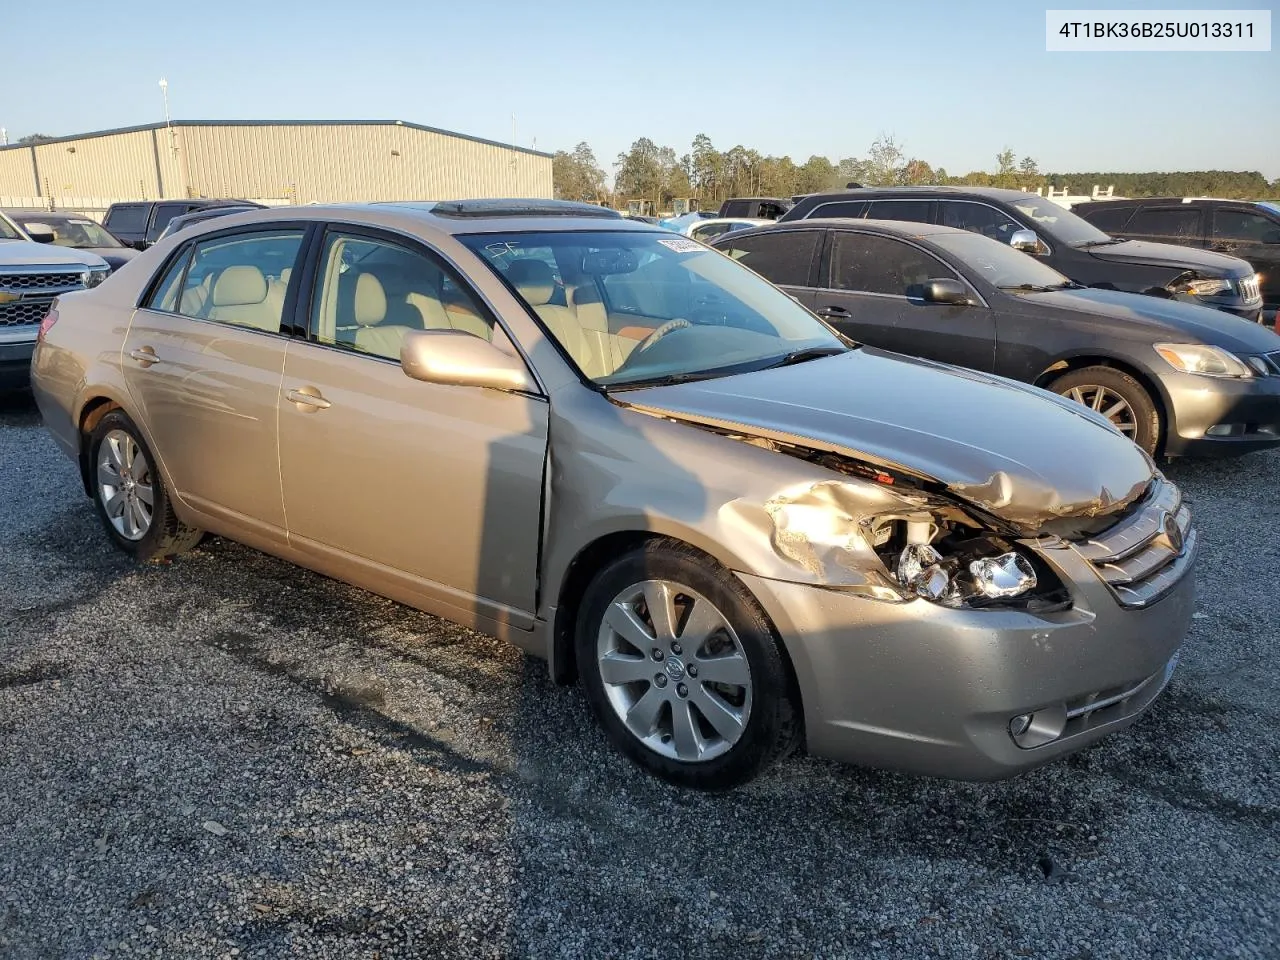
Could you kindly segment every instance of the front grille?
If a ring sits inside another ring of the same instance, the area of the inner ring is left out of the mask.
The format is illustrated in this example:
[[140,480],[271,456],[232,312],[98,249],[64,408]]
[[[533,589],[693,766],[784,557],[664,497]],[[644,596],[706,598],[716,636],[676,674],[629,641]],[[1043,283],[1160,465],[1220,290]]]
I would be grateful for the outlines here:
[[1238,281],[1240,293],[1242,298],[1245,302],[1250,302],[1261,299],[1259,277],[1255,274],[1251,276]]
[[1123,519],[1106,530],[1072,545],[1088,561],[1124,607],[1145,607],[1157,601],[1176,585],[1188,569],[1196,547],[1197,533],[1192,524],[1189,506],[1183,503],[1177,487],[1158,478],[1144,499]]
[[0,327],[9,327],[38,324],[42,321],[49,311],[52,299],[41,299],[37,300],[26,300],[16,303],[0,304]]
[[87,268],[56,272],[9,274],[0,274],[0,292],[25,293],[29,291],[49,291],[64,292],[82,288],[81,275]]

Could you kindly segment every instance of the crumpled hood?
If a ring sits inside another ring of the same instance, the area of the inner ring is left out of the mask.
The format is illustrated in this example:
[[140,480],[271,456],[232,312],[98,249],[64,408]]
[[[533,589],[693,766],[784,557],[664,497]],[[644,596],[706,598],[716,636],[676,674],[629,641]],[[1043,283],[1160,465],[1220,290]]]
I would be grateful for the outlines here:
[[70,265],[91,266],[103,266],[107,264],[103,258],[89,251],[30,241],[0,241],[0,268],[15,266],[40,266],[65,267]]
[[958,497],[1029,533],[1059,517],[1089,517],[1111,513],[1138,498],[1154,476],[1154,465],[1144,452],[1090,411],[1039,389],[994,376],[861,347],[846,354],[774,369],[698,382],[614,393],[614,400],[652,414],[842,454],[937,481]]
[[1099,260],[1198,270],[1202,270],[1211,276],[1222,276],[1237,278],[1250,276],[1254,272],[1247,262],[1233,256],[1203,249],[1149,241],[1127,240],[1120,243],[1082,249]]

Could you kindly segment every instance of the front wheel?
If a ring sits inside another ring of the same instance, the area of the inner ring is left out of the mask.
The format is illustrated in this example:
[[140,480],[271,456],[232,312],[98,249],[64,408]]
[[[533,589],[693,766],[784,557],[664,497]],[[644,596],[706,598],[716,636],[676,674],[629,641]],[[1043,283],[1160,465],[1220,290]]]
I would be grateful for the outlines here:
[[1051,383],[1050,388],[1053,392],[1073,400],[1103,415],[1122,433],[1151,455],[1155,456],[1160,436],[1160,415],[1155,403],[1141,383],[1125,372],[1111,367],[1093,366],[1067,373]]
[[181,522],[173,512],[171,500],[153,456],[136,425],[123,412],[116,410],[109,413],[98,423],[89,439],[90,466],[93,495],[98,514],[108,534],[121,549],[144,561],[167,558],[193,548],[203,536],[202,532]]
[[576,654],[589,703],[613,743],[642,767],[675,784],[703,789],[726,789],[751,779],[773,761],[787,754],[800,741],[799,711],[780,649],[768,621],[751,596],[728,573],[685,545],[670,541],[653,541],[615,560],[597,575],[584,596],[577,625]]

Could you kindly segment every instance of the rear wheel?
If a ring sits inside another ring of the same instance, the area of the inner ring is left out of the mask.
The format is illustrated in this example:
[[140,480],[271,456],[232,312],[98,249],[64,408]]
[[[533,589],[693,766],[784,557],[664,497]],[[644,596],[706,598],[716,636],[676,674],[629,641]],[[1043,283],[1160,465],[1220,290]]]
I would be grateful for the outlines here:
[[1050,388],[1053,392],[1073,400],[1103,415],[1121,432],[1150,454],[1155,455],[1160,435],[1160,415],[1154,401],[1140,382],[1125,372],[1111,367],[1093,366],[1068,373],[1052,382]]
[[90,478],[97,511],[108,534],[121,549],[144,561],[167,558],[193,548],[203,536],[202,531],[183,524],[174,514],[168,493],[154,459],[140,432],[127,415],[117,409],[103,417],[90,436]]
[[799,711],[777,641],[763,612],[732,576],[689,547],[672,541],[653,541],[617,559],[598,574],[584,596],[576,637],[579,669],[590,704],[614,744],[644,768],[674,783],[702,789],[724,789],[744,783],[799,743]]

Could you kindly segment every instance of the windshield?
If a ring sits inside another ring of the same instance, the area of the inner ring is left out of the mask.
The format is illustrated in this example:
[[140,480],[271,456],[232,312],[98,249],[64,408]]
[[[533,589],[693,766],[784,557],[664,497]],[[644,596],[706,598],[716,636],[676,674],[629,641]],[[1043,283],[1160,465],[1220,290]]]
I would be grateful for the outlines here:
[[28,230],[31,225],[41,225],[49,227],[54,233],[54,244],[72,248],[113,248],[123,246],[118,240],[97,223],[86,218],[62,218],[32,217],[21,221],[23,228]]
[[1032,195],[1013,201],[1012,206],[1054,239],[1071,246],[1077,246],[1110,241],[1111,237],[1088,222],[1053,201]]
[[968,266],[978,271],[985,280],[995,286],[1006,289],[1059,287],[1070,283],[1067,277],[1032,257],[996,240],[974,233],[930,234],[928,240],[956,257]]
[[20,240],[24,239],[9,223],[3,216],[0,216],[0,240]]
[[787,295],[750,270],[688,238],[650,231],[564,232],[492,234],[459,237],[506,281],[590,380],[605,387],[726,375],[779,363],[810,351],[844,352],[845,346],[831,330]]

